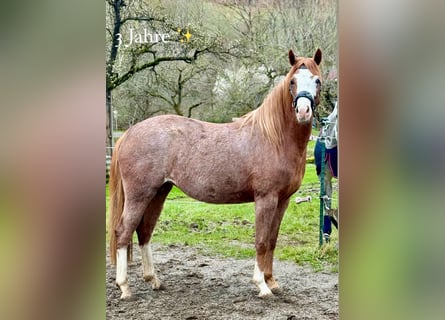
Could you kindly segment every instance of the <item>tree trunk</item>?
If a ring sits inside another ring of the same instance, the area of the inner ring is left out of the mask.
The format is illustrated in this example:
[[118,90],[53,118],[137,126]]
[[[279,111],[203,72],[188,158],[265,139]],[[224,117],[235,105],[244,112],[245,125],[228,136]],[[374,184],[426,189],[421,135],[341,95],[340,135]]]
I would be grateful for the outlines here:
[[113,139],[113,128],[112,130],[113,121],[111,103],[111,89],[107,88],[106,89],[106,145],[107,149],[106,153],[107,157],[112,155],[112,147],[114,146]]
[[118,46],[117,34],[120,33],[121,23],[121,8],[125,3],[121,0],[117,0],[109,4],[113,6],[114,14],[114,25],[111,46],[110,51],[110,55],[106,65],[106,145],[107,149],[106,154],[107,156],[111,156],[113,151],[112,147],[114,146],[113,139],[113,130],[112,126],[113,124],[112,99],[112,95],[111,95],[113,87],[114,87],[112,83],[116,75],[113,73],[113,69],[115,61],[117,56]]

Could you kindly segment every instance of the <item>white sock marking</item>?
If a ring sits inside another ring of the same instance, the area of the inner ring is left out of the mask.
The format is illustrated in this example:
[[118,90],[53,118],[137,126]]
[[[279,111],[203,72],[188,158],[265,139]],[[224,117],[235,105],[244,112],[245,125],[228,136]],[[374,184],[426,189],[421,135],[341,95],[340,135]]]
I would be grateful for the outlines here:
[[143,273],[144,277],[148,277],[153,276],[155,275],[153,261],[151,248],[149,243],[144,244],[146,245],[140,246],[142,258],[143,268]]
[[254,274],[253,279],[256,285],[259,287],[260,291],[259,295],[260,297],[268,295],[272,295],[272,293],[268,286],[267,285],[264,278],[264,272],[261,271],[258,265],[258,263],[256,260],[255,263]]
[[153,261],[152,253],[150,243],[146,243],[145,245],[141,246],[140,246],[142,258],[143,268],[143,276],[145,281],[149,281],[151,283],[152,287],[152,288],[156,290],[161,288],[163,286],[157,277],[157,276],[155,272]]
[[124,285],[127,281],[127,249],[128,248],[124,247],[123,248],[117,249],[117,254],[116,275],[116,281],[119,286]]
[[121,299],[131,298],[131,293],[127,280],[127,248],[125,247],[123,248],[117,249],[117,253],[116,276],[116,282],[119,286],[122,292]]

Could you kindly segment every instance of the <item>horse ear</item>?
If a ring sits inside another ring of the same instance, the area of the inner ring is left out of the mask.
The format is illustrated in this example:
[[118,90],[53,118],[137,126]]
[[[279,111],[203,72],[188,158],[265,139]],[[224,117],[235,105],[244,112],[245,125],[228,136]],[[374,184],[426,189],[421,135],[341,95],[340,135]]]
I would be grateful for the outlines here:
[[290,65],[294,65],[296,61],[296,58],[294,52],[291,50],[293,49],[289,50],[289,59]]
[[318,48],[313,58],[316,64],[319,65],[321,63],[322,57],[322,53],[320,49]]

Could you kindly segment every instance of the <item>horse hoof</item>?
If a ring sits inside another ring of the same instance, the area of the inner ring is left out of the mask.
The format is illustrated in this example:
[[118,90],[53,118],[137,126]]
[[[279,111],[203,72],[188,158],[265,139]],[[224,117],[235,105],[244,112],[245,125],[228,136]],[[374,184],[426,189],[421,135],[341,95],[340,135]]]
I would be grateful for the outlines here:
[[278,294],[282,292],[282,291],[279,285],[274,278],[271,278],[266,281],[268,288],[273,292],[271,293]]
[[152,284],[152,289],[157,291],[161,291],[166,289],[167,288],[163,285],[165,284],[163,284],[159,282],[160,283],[154,284]]
[[281,294],[283,292],[282,288],[278,287],[273,287],[275,288],[271,288],[272,293],[275,294]]
[[260,292],[258,296],[260,299],[264,299],[269,300],[267,299],[272,299],[274,298],[274,294],[272,292],[262,293]]
[[145,276],[143,277],[145,282],[150,282],[153,290],[165,290],[165,287],[161,282],[156,276]]
[[120,298],[121,300],[126,302],[135,301],[136,299],[136,297],[132,295],[125,294],[123,293]]

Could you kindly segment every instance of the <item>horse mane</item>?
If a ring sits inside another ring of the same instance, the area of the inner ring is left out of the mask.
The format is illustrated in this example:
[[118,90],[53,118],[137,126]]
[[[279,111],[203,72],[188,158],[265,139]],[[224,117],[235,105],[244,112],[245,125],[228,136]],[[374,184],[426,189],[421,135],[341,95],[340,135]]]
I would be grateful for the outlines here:
[[256,109],[241,117],[241,128],[245,125],[251,125],[252,130],[258,128],[266,139],[273,145],[279,149],[283,146],[287,123],[289,114],[292,110],[292,97],[289,90],[289,85],[292,77],[297,70],[303,65],[310,70],[312,74],[317,75],[321,77],[320,71],[318,66],[312,58],[298,57],[295,63],[286,76],[266,97],[261,105]]

